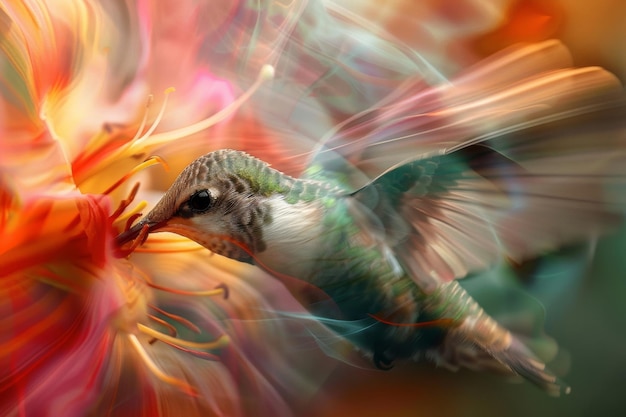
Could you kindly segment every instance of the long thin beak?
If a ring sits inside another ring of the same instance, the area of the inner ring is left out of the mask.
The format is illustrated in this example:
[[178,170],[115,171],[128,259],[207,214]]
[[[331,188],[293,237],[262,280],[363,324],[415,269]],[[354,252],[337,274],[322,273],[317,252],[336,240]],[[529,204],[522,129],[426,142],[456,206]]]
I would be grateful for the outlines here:
[[115,239],[115,243],[118,248],[125,244],[137,238],[145,227],[148,226],[148,232],[152,232],[166,224],[166,222],[162,222],[140,221],[129,229],[119,234]]

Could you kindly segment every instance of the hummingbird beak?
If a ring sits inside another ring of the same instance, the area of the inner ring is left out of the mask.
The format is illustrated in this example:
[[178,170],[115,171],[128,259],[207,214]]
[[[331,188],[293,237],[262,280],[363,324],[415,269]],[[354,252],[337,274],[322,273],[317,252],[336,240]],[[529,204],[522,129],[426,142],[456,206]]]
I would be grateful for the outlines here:
[[146,220],[139,222],[133,226],[129,229],[119,234],[115,239],[115,243],[117,247],[121,247],[121,246],[138,238],[140,235],[145,234],[140,243],[143,243],[148,234],[166,225],[168,221],[162,221],[158,222]]

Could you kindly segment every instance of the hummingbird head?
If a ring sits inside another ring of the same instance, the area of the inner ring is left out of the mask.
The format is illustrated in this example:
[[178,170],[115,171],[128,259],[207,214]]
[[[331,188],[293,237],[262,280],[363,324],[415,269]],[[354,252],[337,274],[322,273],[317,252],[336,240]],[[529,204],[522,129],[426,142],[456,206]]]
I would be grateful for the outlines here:
[[250,262],[254,253],[264,250],[263,226],[271,222],[269,197],[286,189],[285,182],[291,179],[272,169],[265,163],[243,152],[231,150],[220,150],[205,155],[197,159],[185,168],[157,204],[141,221],[117,237],[116,242],[119,247],[137,237],[146,226],[149,232],[172,232],[187,237],[214,252],[237,260]]

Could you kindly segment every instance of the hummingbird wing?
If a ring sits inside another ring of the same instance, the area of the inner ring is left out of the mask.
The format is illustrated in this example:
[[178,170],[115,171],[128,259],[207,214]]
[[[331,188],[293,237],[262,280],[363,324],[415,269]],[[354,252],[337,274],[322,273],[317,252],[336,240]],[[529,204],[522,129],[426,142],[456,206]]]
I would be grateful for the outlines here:
[[423,289],[434,288],[437,284],[466,276],[470,272],[484,270],[506,257],[517,262],[564,244],[591,237],[613,225],[621,218],[623,190],[626,182],[626,130],[623,116],[626,112],[624,101],[609,106],[558,120],[499,137],[480,141],[470,140],[451,149],[435,152],[392,169],[352,194],[359,207],[370,212],[365,218],[375,218],[378,225],[378,239],[393,250],[399,260]]
[[613,75],[598,67],[572,68],[572,59],[566,47],[556,40],[533,44],[519,44],[506,49],[476,64],[449,81],[435,86],[428,85],[423,78],[408,79],[384,98],[341,123],[321,139],[311,165],[321,165],[326,170],[350,173],[350,186],[359,188],[392,167],[439,152],[466,146],[470,141],[479,142],[531,127],[592,110],[610,97],[621,94],[621,85]]

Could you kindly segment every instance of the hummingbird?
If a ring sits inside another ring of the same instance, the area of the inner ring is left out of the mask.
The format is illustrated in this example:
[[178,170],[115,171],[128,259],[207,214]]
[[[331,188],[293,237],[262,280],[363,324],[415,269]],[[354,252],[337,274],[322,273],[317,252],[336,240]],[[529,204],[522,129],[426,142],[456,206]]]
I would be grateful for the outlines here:
[[257,266],[282,281],[304,306],[334,332],[347,339],[379,368],[389,370],[397,359],[426,359],[450,368],[492,369],[523,377],[554,396],[571,391],[522,340],[486,313],[457,280],[489,268],[503,259],[522,260],[588,237],[619,221],[616,211],[606,205],[603,181],[615,177],[615,169],[625,166],[623,156],[603,140],[589,141],[584,129],[573,127],[576,121],[586,122],[585,117],[569,112],[570,119],[547,128],[524,127],[517,132],[481,137],[459,138],[455,143],[443,142],[408,154],[403,146],[398,161],[362,183],[354,180],[363,170],[352,162],[352,151],[341,154],[339,146],[321,150],[299,177],[288,175],[246,152],[229,149],[213,151],[188,164],[147,216],[115,239],[119,247],[147,232],[174,232],[198,243],[214,253]]

